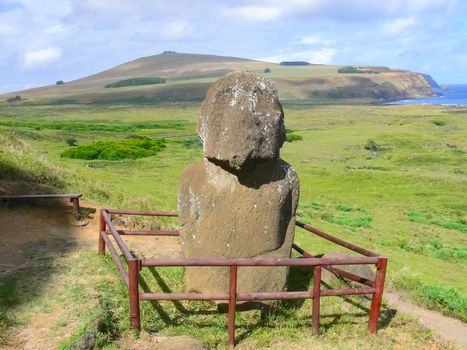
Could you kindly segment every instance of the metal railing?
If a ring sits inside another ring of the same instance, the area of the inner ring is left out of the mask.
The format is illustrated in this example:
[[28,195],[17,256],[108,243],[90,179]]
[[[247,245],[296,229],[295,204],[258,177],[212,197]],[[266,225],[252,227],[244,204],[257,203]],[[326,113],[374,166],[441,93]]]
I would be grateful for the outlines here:
[[[117,230],[112,223],[111,215],[136,215],[178,217],[176,212],[123,210],[117,209],[102,209],[100,213],[99,242],[99,254],[104,255],[107,247],[129,292],[130,304],[130,322],[133,328],[137,330],[141,329],[140,308],[140,300],[172,300],[199,300],[228,301],[228,343],[231,347],[235,346],[235,314],[237,301],[251,301],[297,299],[312,299],[312,333],[318,336],[320,324],[320,298],[327,296],[344,296],[366,294],[371,294],[372,298],[368,326],[368,331],[376,334],[383,292],[387,262],[387,258],[330,235],[303,223],[296,221],[296,225],[307,231],[362,255],[362,257],[322,258],[316,257],[305,251],[294,243],[292,248],[302,255],[300,259],[294,258],[199,258],[195,259],[177,258],[138,258],[132,254],[121,237],[125,235],[172,236],[179,236],[179,230]],[[168,266],[222,266],[229,267],[229,291],[224,293],[161,293],[139,292],[139,273],[143,267],[166,267]],[[237,275],[238,269],[245,266],[308,266],[313,267],[313,288],[309,291],[253,292],[241,293],[237,292]],[[321,272],[323,268],[338,276],[360,283],[365,287],[359,288],[331,289],[321,289]],[[364,265],[376,265],[375,281],[373,281],[336,267],[342,265]],[[112,236],[127,263],[128,269],[123,264],[118,253],[109,236]]]

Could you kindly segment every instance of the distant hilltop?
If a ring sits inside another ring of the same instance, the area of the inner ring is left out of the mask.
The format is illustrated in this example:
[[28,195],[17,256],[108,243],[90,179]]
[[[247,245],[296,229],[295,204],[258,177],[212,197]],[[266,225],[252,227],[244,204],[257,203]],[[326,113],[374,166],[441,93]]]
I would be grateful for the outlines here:
[[398,99],[427,97],[435,94],[439,86],[429,75],[377,66],[351,66],[321,65],[300,61],[284,61],[279,64],[248,59],[210,55],[178,53],[174,51],[165,51],[157,55],[140,58],[74,81],[65,81],[59,75],[47,86],[0,95],[0,103],[18,103],[65,104],[84,103],[103,104],[126,103],[144,103],[153,104],[171,102],[198,102],[203,100],[211,83],[226,73],[241,70],[250,71],[273,80],[280,93],[281,101],[303,105],[326,103],[379,103]]

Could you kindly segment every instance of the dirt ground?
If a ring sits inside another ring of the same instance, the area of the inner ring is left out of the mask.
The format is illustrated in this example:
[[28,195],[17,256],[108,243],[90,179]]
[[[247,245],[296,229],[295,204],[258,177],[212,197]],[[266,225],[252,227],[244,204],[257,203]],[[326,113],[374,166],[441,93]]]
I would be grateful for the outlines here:
[[22,203],[9,203],[0,207],[0,277],[15,269],[32,263],[34,259],[42,252],[53,251],[63,253],[62,245],[78,245],[78,243],[89,243],[97,239],[98,221],[92,213],[86,226],[77,226],[70,209],[61,203],[52,203],[29,205]]
[[[86,214],[86,219],[76,222],[72,215],[71,208],[66,202],[44,202],[33,205],[26,205],[22,203],[14,203],[0,206],[0,277],[19,267],[27,265],[41,253],[52,251],[62,254],[69,250],[92,249],[97,249],[97,243],[99,224],[99,212],[101,208],[90,203],[81,202],[82,209]],[[149,238],[145,237],[124,237],[129,249],[137,251],[140,256],[174,257],[180,255],[180,247],[175,238],[169,237]]]
[[[15,270],[27,267],[34,267],[41,268],[42,257],[53,254],[64,258],[80,252],[97,250],[97,243],[99,224],[99,207],[87,202],[81,202],[82,210],[88,218],[84,221],[76,222],[72,214],[70,205],[66,202],[57,202],[44,201],[31,204],[19,203],[0,204],[0,277],[10,274],[15,277]],[[67,316],[66,309],[52,303],[52,309],[32,315],[26,326],[15,329],[7,346],[1,348],[7,350],[19,349],[34,350],[57,349],[60,342],[70,336],[75,329],[73,322],[60,326],[60,334],[51,334],[50,325],[66,323]],[[171,257],[180,255],[180,249],[176,239],[172,237],[165,237],[145,239],[144,237],[128,237],[124,238],[130,249],[137,251],[140,255],[151,256]],[[158,340],[138,340],[148,345]]]

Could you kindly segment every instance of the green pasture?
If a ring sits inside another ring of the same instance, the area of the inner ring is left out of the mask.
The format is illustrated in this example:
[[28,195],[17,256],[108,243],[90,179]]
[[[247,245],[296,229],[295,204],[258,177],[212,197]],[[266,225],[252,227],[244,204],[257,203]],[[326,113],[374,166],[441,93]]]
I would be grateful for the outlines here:
[[[284,144],[281,156],[294,167],[300,178],[301,190],[298,219],[354,243],[389,257],[387,288],[401,292],[417,303],[467,321],[467,161],[467,109],[427,106],[309,106],[285,108],[286,126],[302,138]],[[84,197],[106,206],[136,209],[176,209],[178,181],[183,168],[202,157],[202,150],[196,136],[196,122],[200,105],[142,106],[95,106],[75,105],[53,106],[14,106],[2,105],[0,113],[0,180],[11,181],[39,182],[58,190],[82,192]],[[73,137],[78,145],[85,145],[95,141],[123,141],[132,136],[166,139],[165,147],[153,156],[138,159],[106,160],[81,160],[61,157],[62,152],[70,148],[66,140]],[[297,228],[296,241],[309,251],[316,254],[342,250]],[[259,331],[259,338],[266,336]]]

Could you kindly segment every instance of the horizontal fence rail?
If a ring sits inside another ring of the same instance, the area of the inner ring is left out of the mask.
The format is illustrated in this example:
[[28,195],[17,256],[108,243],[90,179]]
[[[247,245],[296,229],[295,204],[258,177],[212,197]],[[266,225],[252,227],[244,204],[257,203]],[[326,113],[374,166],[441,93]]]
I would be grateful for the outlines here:
[[[155,211],[146,211],[115,209],[102,209],[100,214],[99,237],[99,254],[103,255],[107,247],[129,292],[130,304],[130,321],[133,328],[140,330],[141,325],[140,314],[140,300],[170,301],[192,300],[205,301],[228,301],[228,343],[230,347],[235,347],[235,314],[237,302],[275,300],[304,299],[312,299],[312,334],[319,335],[320,305],[320,297],[331,296],[342,296],[371,294],[372,298],[368,326],[368,331],[376,334],[383,292],[387,262],[387,258],[321,231],[299,221],[295,224],[307,231],[362,255],[361,257],[327,258],[320,258],[312,255],[304,250],[294,243],[292,248],[300,254],[301,258],[199,258],[195,259],[177,258],[137,258],[130,252],[121,236],[179,236],[179,230],[134,230],[116,229],[111,219],[111,215],[136,215],[166,217],[178,217],[177,212]],[[174,266],[193,266],[204,267],[215,266],[229,268],[229,290],[224,293],[163,293],[139,292],[139,271],[145,267],[172,267]],[[237,279],[238,269],[247,266],[309,266],[313,271],[313,290],[305,291],[257,292],[238,292],[237,287]],[[321,273],[323,268],[340,277],[362,284],[362,288],[321,289]],[[374,281],[347,271],[339,267],[349,265],[376,265],[376,273]],[[110,237],[112,237],[127,263],[128,268],[126,269]]]
[[374,264],[378,263],[378,257],[357,257],[353,258],[304,258],[300,259],[292,258],[198,258],[194,259],[176,258],[167,258],[141,259],[141,265],[149,267],[152,266],[156,267],[157,266],[309,266],[346,265]]
[[300,227],[321,237],[327,240],[337,244],[348,249],[366,256],[371,256],[375,257],[380,256],[377,254],[362,248],[338,238],[321,231],[306,224],[299,222],[301,221],[296,221],[296,226]]

